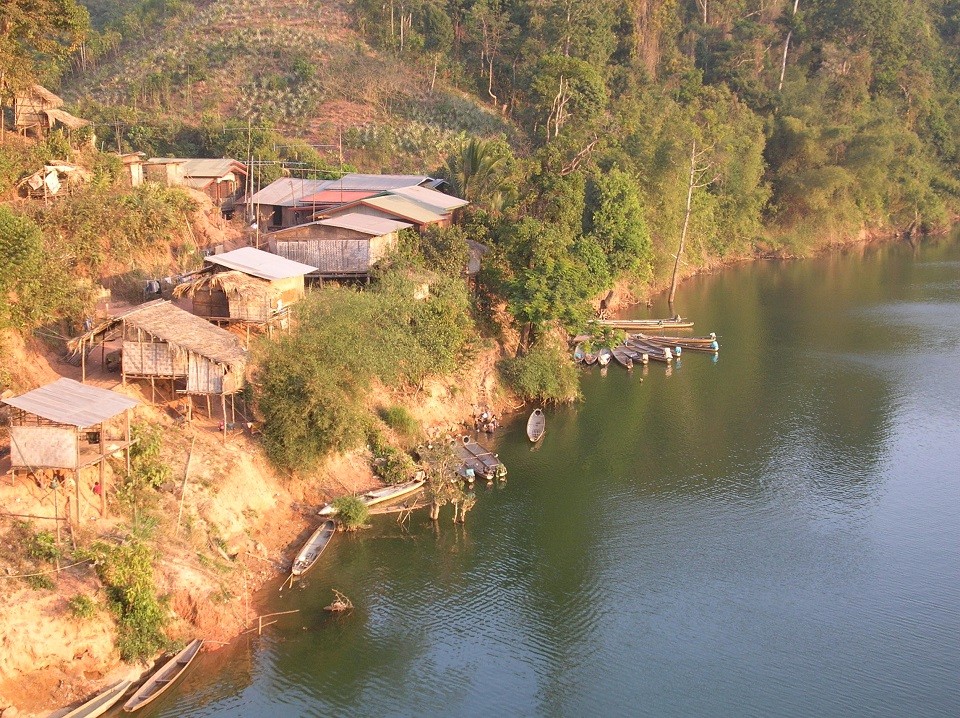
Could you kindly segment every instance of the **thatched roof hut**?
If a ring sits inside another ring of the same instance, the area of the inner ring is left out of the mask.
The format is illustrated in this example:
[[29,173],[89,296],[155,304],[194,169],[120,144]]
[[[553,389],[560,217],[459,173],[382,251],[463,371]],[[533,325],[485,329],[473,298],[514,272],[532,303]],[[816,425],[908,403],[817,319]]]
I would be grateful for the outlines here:
[[290,307],[302,298],[304,293],[304,276],[315,271],[316,267],[298,262],[250,247],[246,247],[206,258],[208,266],[190,282],[178,285],[174,290],[174,297],[190,296],[193,300],[193,313],[216,323],[241,322],[251,324],[268,324],[286,316]]
[[168,379],[172,382],[186,380],[180,393],[226,395],[239,391],[243,387],[247,355],[238,337],[164,300],[157,300],[142,305],[106,321],[69,343],[71,348],[85,356],[89,349],[119,331],[122,342],[121,370],[124,382],[129,378]]

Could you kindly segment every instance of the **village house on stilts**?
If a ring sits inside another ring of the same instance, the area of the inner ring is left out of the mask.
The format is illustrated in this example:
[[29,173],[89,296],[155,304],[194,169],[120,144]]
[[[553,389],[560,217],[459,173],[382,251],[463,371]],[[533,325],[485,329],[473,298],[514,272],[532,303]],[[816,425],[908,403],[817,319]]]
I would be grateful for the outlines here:
[[107,494],[108,488],[105,463],[108,457],[122,452],[126,461],[126,472],[130,472],[130,412],[140,402],[116,392],[86,385],[67,378],[61,379],[21,395],[3,400],[10,408],[10,452],[12,472],[32,474],[36,478],[48,471],[53,473],[52,486],[68,492],[72,488],[73,498],[67,492],[68,506],[65,517],[59,517],[58,497],[54,495],[55,519],[81,522],[81,472],[86,469],[99,469],[97,485],[93,492],[99,494],[101,517],[107,517]]
[[218,325],[234,325],[244,328],[248,347],[251,329],[264,330],[270,335],[276,329],[286,329],[289,324],[290,308],[304,297],[304,275],[317,271],[316,267],[298,262],[267,252],[250,247],[243,248],[205,258],[208,266],[192,275],[190,281],[177,285],[173,292],[175,297],[188,297],[192,299],[192,313]]
[[[164,299],[146,303],[103,322],[70,342],[70,348],[81,355],[82,375],[86,375],[86,356],[91,349],[119,336],[122,340],[121,371],[123,384],[129,379],[149,380],[151,388],[151,401],[155,403],[157,382],[169,383],[171,395],[184,394],[189,401],[188,416],[192,415],[192,396],[206,396],[208,414],[212,416],[210,396],[219,396],[225,436],[227,423],[235,420],[234,395],[244,387],[247,353],[237,336],[177,307]],[[228,419],[226,399],[231,398],[231,418]]]

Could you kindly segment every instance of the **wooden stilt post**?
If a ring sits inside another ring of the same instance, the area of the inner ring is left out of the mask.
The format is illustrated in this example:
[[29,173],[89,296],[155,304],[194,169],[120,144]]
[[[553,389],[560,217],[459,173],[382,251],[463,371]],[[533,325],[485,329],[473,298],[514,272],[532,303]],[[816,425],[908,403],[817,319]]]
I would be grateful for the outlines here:
[[235,424],[236,422],[235,396],[235,394],[231,394],[231,422]]
[[104,437],[103,424],[99,424],[99,439],[100,437],[99,448],[100,455],[99,468],[100,504],[101,518],[107,519],[107,507],[106,494],[107,490],[105,472],[105,441]]
[[85,383],[86,373],[86,351],[83,345],[82,339],[80,343],[81,363],[81,383]]
[[211,405],[210,396],[211,395],[207,394],[206,395],[207,414],[209,418],[212,418],[212,412]]
[[151,404],[156,404],[156,397],[155,378],[152,374],[150,378],[151,390]]
[[227,434],[227,428],[228,418],[226,414],[226,403],[225,394],[221,393],[221,405],[223,421],[223,440],[226,444]]
[[130,479],[131,467],[130,445],[131,439],[130,416],[130,411],[128,408],[125,413],[125,436],[126,452],[125,450],[126,458],[126,478]]

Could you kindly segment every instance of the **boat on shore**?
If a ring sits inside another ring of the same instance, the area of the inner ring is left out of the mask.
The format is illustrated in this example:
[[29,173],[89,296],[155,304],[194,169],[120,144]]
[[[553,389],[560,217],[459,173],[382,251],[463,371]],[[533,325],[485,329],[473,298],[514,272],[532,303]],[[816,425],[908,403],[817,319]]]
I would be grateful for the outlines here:
[[171,687],[176,680],[184,673],[203,645],[203,639],[195,639],[167,662],[144,683],[123,705],[123,711],[132,712],[141,709],[150,703]]
[[299,576],[305,573],[314,565],[329,543],[336,531],[336,523],[331,519],[323,522],[312,534],[307,540],[296,557],[292,565],[291,572],[292,576]]
[[669,329],[689,329],[695,325],[692,321],[685,320],[678,316],[665,319],[601,319],[593,320],[593,323],[598,326],[635,331],[641,331]]
[[578,343],[574,349],[573,356],[575,363],[584,363],[586,351],[585,353],[582,343]]
[[102,691],[95,696],[69,712],[60,718],[95,718],[103,714],[120,700],[134,682],[129,680],[124,680]]
[[[384,502],[394,500],[420,489],[426,481],[426,477],[424,471],[418,471],[416,478],[406,482],[368,491],[357,497],[368,507]],[[319,510],[318,515],[328,517],[336,514],[337,510],[331,503],[327,503]]]
[[529,440],[535,443],[540,441],[545,433],[545,418],[542,409],[538,408],[533,411],[528,419],[526,430]]

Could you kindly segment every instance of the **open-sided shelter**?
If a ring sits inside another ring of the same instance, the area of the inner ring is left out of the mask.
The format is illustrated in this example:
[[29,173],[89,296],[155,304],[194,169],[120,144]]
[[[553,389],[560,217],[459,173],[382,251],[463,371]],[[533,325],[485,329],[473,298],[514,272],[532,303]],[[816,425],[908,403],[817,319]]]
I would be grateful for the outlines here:
[[363,278],[369,276],[370,269],[397,245],[399,230],[411,227],[411,223],[354,213],[348,213],[334,218],[316,221],[274,232],[268,235],[270,251],[283,257],[318,267],[312,275],[322,278]]
[[191,281],[178,285],[174,290],[174,296],[188,296],[193,299],[193,314],[218,324],[235,323],[265,327],[284,326],[291,306],[304,296],[304,276],[316,271],[317,267],[291,260],[276,254],[249,247],[244,247],[232,251],[206,257],[207,267],[194,276]]
[[140,402],[116,392],[86,385],[67,378],[61,379],[16,397],[2,400],[10,407],[10,443],[12,470],[35,473],[46,470],[72,475],[76,488],[75,510],[77,522],[81,519],[80,470],[95,467],[99,468],[101,515],[106,516],[107,487],[104,463],[107,457],[121,451],[125,453],[129,473],[130,412]]
[[37,83],[15,93],[13,103],[14,125],[17,130],[22,133],[32,132],[39,136],[45,135],[52,129],[59,125],[70,131],[79,129],[90,124],[87,120],[78,118],[62,109],[64,100]]
[[123,383],[128,379],[148,379],[153,387],[157,380],[169,380],[174,390],[187,395],[232,395],[243,388],[247,356],[239,338],[233,334],[175,306],[166,300],[154,300],[105,321],[70,342],[71,349],[81,354],[85,374],[85,355],[91,348],[119,334],[122,340],[121,368]]

